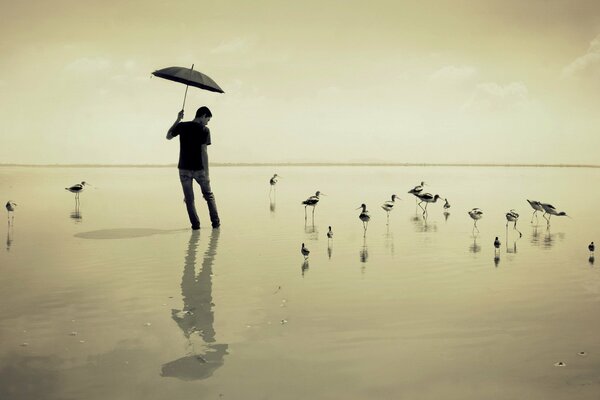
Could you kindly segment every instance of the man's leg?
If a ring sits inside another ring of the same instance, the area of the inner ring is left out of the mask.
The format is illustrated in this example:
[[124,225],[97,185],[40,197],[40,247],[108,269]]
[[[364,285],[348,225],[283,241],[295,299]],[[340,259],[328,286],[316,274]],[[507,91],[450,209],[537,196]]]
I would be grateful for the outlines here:
[[199,229],[200,223],[195,207],[194,199],[193,186],[193,171],[187,170],[179,170],[180,179],[184,195],[187,210],[192,229]]
[[204,198],[206,200],[207,204],[212,225],[213,228],[216,228],[220,226],[220,221],[214,196],[211,189],[210,185],[210,181],[205,172],[205,170],[198,171],[194,171],[194,177],[199,184]]

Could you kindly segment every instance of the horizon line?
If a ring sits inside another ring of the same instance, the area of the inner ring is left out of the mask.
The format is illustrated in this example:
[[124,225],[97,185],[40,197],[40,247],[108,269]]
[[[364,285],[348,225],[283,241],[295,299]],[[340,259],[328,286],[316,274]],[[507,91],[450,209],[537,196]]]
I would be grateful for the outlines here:
[[[263,167],[267,166],[280,167],[298,167],[349,166],[393,167],[521,167],[554,168],[600,168],[600,165],[592,164],[573,164],[569,163],[551,164],[543,163],[537,164],[515,163],[397,163],[375,162],[295,162],[283,163],[279,162],[267,163],[221,163],[218,162],[209,164],[210,166],[219,167],[238,167],[242,166],[251,167]],[[175,167],[178,165],[173,163],[167,164],[32,164],[10,163],[0,163],[0,167],[38,167],[61,168],[168,168]]]

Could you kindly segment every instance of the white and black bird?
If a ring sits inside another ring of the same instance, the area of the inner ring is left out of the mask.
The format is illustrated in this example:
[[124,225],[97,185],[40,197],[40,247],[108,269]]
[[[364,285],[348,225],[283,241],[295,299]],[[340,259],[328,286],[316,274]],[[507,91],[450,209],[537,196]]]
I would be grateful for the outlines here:
[[542,206],[540,201],[526,199],[529,204],[534,210],[533,215],[532,213],[531,223],[533,223],[533,217],[535,216],[537,221],[537,212],[539,211],[544,212],[544,210]]
[[444,204],[443,206],[444,210],[448,210],[451,206],[447,199],[448,198],[444,198],[445,203]]
[[271,186],[275,186],[277,184],[278,180],[281,177],[277,175],[279,174],[274,174],[272,178],[270,180],[270,182],[269,180]]
[[592,256],[593,256],[593,255],[595,251],[595,246],[593,240],[588,246],[588,250],[589,250]]
[[517,231],[519,233],[520,237],[522,237],[522,233],[520,232],[516,226],[519,218],[519,214],[513,209],[512,209],[507,213],[505,215],[507,221],[506,226],[507,230],[508,228],[508,223],[510,222],[514,222],[513,229]]
[[18,204],[12,201],[10,199],[6,204],[5,206],[8,214],[8,222],[10,225],[13,221],[14,223],[14,212]]
[[315,208],[318,203],[320,200],[320,196],[325,195],[319,191],[317,191],[314,196],[311,196],[302,202],[303,205],[305,205],[305,221],[307,217],[306,210],[306,208],[309,206],[313,207],[312,215],[314,220],[314,214]]
[[501,243],[498,237],[495,237],[494,244],[493,242],[496,251],[500,249]]
[[[427,211],[427,207],[429,203],[435,203],[440,197],[437,193],[435,196],[430,193],[420,193],[415,195],[420,200],[418,204],[423,210],[424,215]],[[425,208],[421,207],[421,203],[425,202],[426,203]]]
[[418,197],[417,195],[421,193],[424,190],[425,182],[421,181],[420,185],[415,186],[414,188],[408,191],[408,193],[415,195],[417,197],[416,202],[419,202]]
[[[540,203],[540,204],[544,211],[543,217],[546,219],[548,225],[550,225],[550,220],[551,216],[568,216],[565,211],[560,211],[560,212],[552,205],[548,203]],[[549,213],[550,217],[546,218],[546,214],[547,216]]]
[[394,208],[396,199],[400,200],[400,199],[397,195],[393,194],[392,193],[391,200],[389,201],[384,202],[381,206],[382,209],[386,211],[388,220],[389,223],[389,214]]
[[362,209],[361,213],[359,215],[359,219],[363,222],[363,226],[365,234],[368,226],[368,222],[370,221],[370,216],[368,210],[367,212],[367,207],[364,203],[359,207],[357,209]]
[[302,242],[301,253],[304,257],[305,260],[309,258],[308,257],[310,253],[310,252],[307,247],[306,249],[304,242],[303,244]]
[[332,239],[333,237],[332,227],[330,226],[329,225],[327,235],[328,239]]
[[479,231],[479,230],[477,226],[477,221],[481,219],[483,216],[483,212],[481,209],[477,208],[474,208],[470,211],[468,211],[468,215],[474,220],[474,223],[473,230],[477,229],[478,233]]
[[85,181],[81,181],[83,182],[74,185],[64,189],[70,192],[75,194],[75,198],[78,199],[80,194],[84,189],[84,186],[88,185]]

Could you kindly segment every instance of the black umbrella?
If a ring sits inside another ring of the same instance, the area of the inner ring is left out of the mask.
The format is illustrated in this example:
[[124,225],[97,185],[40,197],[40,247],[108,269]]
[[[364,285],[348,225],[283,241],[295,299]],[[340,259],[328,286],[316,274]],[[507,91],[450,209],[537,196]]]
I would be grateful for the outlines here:
[[208,76],[200,72],[193,69],[194,65],[190,68],[180,67],[170,67],[157,70],[152,73],[155,76],[177,82],[185,84],[186,88],[182,109],[184,108],[187,95],[187,91],[189,86],[197,87],[206,90],[219,93],[225,93],[214,80]]

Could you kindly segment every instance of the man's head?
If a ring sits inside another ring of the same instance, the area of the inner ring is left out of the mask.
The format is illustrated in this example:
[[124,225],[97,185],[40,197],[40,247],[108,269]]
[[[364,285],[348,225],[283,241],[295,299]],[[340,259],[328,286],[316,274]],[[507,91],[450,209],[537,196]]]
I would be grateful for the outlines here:
[[201,106],[196,112],[195,119],[204,125],[208,123],[212,116],[212,114],[208,107],[204,106]]

